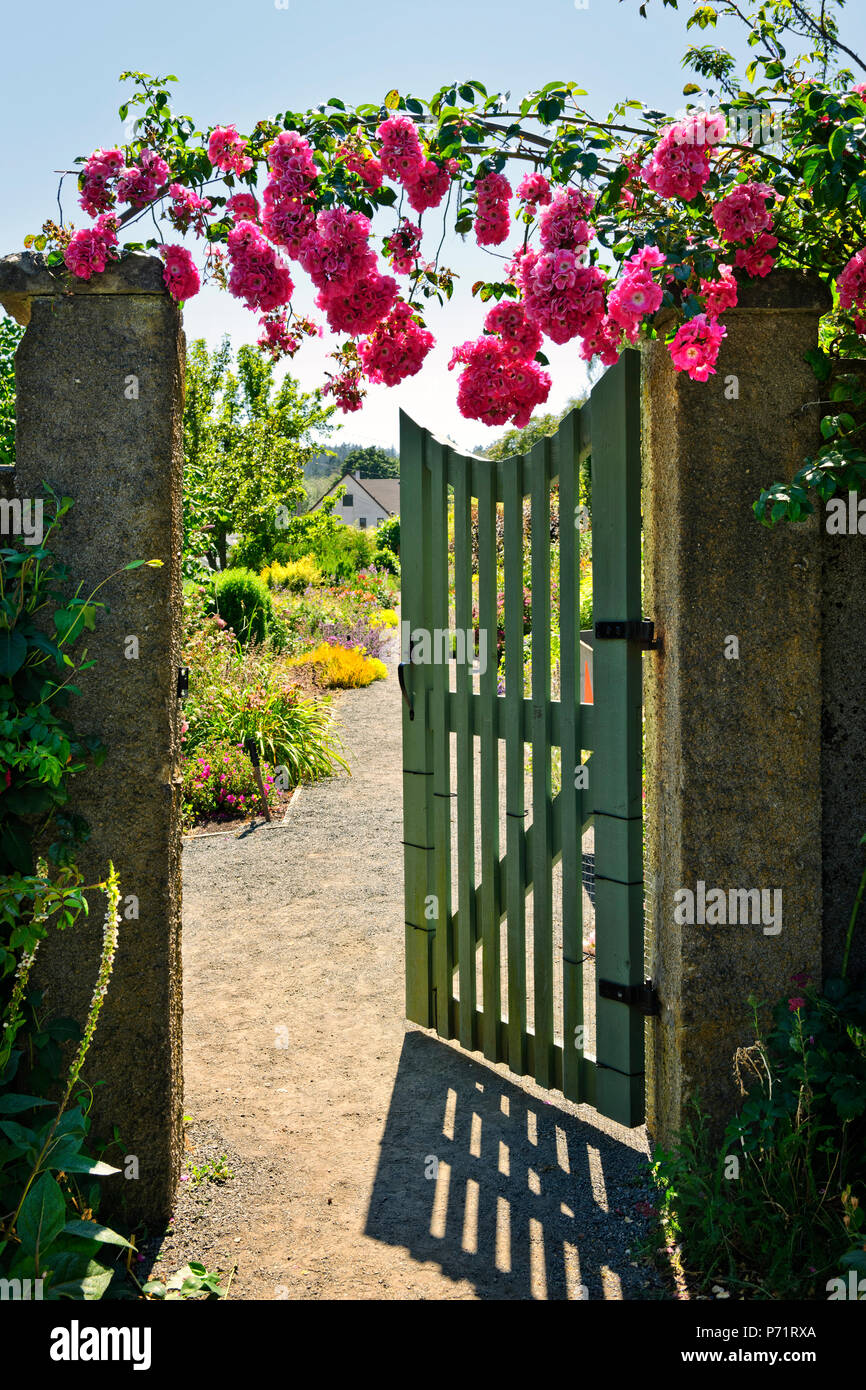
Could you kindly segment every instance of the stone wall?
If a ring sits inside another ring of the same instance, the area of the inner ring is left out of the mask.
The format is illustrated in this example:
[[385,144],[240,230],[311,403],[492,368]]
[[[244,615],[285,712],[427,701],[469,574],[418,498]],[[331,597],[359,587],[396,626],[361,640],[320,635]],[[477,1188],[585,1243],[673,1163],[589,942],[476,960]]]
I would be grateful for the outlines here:
[[[643,358],[645,605],[661,639],[661,649],[645,657],[649,965],[662,999],[661,1019],[649,1023],[647,1058],[650,1126],[655,1138],[668,1143],[683,1120],[685,1102],[697,1093],[718,1122],[731,1113],[738,1097],[731,1064],[736,1047],[751,1040],[747,996],[777,1000],[800,970],[820,980],[822,967],[822,680],[821,539],[818,516],[795,526],[761,527],[751,509],[763,485],[790,476],[819,442],[816,381],[802,354],[817,341],[818,318],[829,302],[826,290],[795,272],[777,272],[766,280],[741,280],[739,307],[724,314],[727,333],[714,375],[703,385],[674,370],[664,342],[647,344]],[[675,892],[688,887],[697,897],[699,880],[709,889],[781,889],[781,931],[768,915],[759,924],[676,923]]]
[[[76,501],[57,536],[55,549],[86,593],[132,560],[159,558],[164,566],[115,575],[97,595],[109,605],[86,642],[95,666],[79,678],[83,696],[72,703],[76,728],[99,735],[109,750],[104,765],[74,777],[71,806],[89,821],[93,833],[81,860],[87,883],[101,880],[111,859],[120,875],[122,924],[114,972],[85,1075],[96,1087],[93,1108],[95,1134],[108,1138],[117,1125],[121,1144],[105,1156],[121,1168],[127,1155],[137,1158],[139,1176],[105,1181],[105,1211],[156,1224],[170,1210],[179,1173],[182,1139],[180,907],[181,903],[178,670],[180,658],[181,442],[184,349],[179,308],[164,291],[160,260],[134,253],[90,282],[75,281],[34,255],[9,256],[0,261],[0,303],[28,328],[16,356],[17,452],[15,477],[6,494],[37,498],[44,478]],[[54,933],[36,958],[35,983],[46,989],[49,1009],[82,1020],[89,1005],[99,957],[105,900],[92,894],[90,918],[63,935]]]

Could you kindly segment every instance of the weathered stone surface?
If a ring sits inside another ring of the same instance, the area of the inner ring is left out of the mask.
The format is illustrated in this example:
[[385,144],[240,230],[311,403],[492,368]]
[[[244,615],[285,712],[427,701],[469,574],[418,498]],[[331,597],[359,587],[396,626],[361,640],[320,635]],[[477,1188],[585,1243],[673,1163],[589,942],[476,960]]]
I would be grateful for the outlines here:
[[[15,359],[18,408],[15,496],[37,497],[44,478],[76,502],[56,538],[56,549],[86,594],[132,560],[159,558],[164,568],[115,574],[97,595],[109,605],[86,644],[97,664],[79,678],[83,695],[71,712],[79,730],[97,733],[109,749],[105,763],[74,778],[71,805],[90,822],[93,834],[81,860],[89,883],[104,877],[110,859],[119,871],[122,893],[138,898],[138,919],[123,917],[116,966],[85,1075],[96,1088],[93,1109],[96,1133],[108,1137],[117,1125],[122,1145],[106,1156],[116,1163],[133,1154],[141,1165],[138,1181],[116,1177],[105,1183],[107,1210],[125,1210],[129,1220],[160,1221],[171,1207],[181,1160],[181,1046],[179,712],[176,691],[180,656],[181,442],[183,339],[178,308],[162,288],[160,261],[139,256],[127,258],[111,271],[111,290],[100,277],[76,285],[72,295],[32,258],[10,257],[0,263],[0,297],[29,294],[29,324]],[[104,901],[93,896],[90,920],[45,943],[35,973],[51,1010],[83,1019],[91,996],[101,940]],[[138,637],[139,659],[126,658],[126,638]],[[137,378],[138,399],[129,399],[129,377]]]
[[0,258],[0,303],[12,317],[25,326],[29,323],[32,300],[38,296],[164,294],[163,265],[158,258],[139,252],[128,252],[118,261],[108,263],[104,272],[87,281],[70,274],[63,265],[48,266],[44,254],[23,252]]
[[[866,861],[866,850],[859,842],[866,829],[866,701],[864,697],[864,653],[866,649],[866,536],[858,534],[828,535],[824,509],[819,503],[822,572],[823,694],[822,759],[823,810],[822,837],[824,884],[823,960],[825,975],[837,976],[841,973],[851,912]],[[849,977],[858,984],[866,986],[866,903],[857,917],[849,963]],[[866,364],[850,364],[862,379],[866,374]]]
[[[651,967],[664,1007],[659,1021],[651,1023],[647,1055],[649,1122],[655,1138],[667,1144],[683,1121],[685,1102],[698,1093],[718,1124],[733,1112],[737,1096],[732,1070],[734,1048],[750,1040],[748,995],[776,1001],[799,970],[821,978],[821,547],[817,520],[771,531],[758,524],[751,507],[762,486],[792,475],[818,439],[816,392],[803,352],[816,342],[818,318],[828,302],[825,290],[787,274],[745,284],[740,307],[724,315],[727,332],[715,376],[701,385],[674,371],[664,342],[647,344],[643,362],[645,581],[647,612],[655,621],[663,648],[644,660],[647,731],[647,890]],[[699,879],[709,888],[782,888],[782,933],[767,936],[760,925],[678,926],[674,921],[674,890],[695,887]],[[724,659],[725,638],[739,639],[739,660]],[[738,377],[739,399],[725,399],[729,375]]]

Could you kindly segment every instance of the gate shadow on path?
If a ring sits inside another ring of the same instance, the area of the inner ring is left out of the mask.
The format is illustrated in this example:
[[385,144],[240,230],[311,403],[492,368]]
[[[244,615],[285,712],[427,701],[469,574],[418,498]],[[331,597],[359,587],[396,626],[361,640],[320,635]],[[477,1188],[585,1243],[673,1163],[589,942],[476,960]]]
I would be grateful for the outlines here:
[[658,1284],[644,1266],[634,1268],[631,1253],[646,1225],[633,1209],[648,1184],[634,1185],[644,1160],[641,1131],[634,1131],[634,1147],[582,1120],[559,1104],[534,1097],[493,1070],[426,1033],[406,1033],[386,1124],[364,1232],[374,1240],[406,1248],[414,1260],[435,1262],[448,1278],[472,1281],[481,1299],[597,1299],[647,1298],[647,1283]]

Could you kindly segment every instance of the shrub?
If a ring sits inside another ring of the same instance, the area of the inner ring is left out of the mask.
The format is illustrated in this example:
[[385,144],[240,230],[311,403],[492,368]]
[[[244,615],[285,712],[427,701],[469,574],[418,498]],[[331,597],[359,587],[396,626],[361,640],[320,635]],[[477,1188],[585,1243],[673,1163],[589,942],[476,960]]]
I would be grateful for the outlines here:
[[370,620],[370,628],[396,628],[398,623],[398,615],[395,609],[391,608],[385,608],[372,616]]
[[387,678],[387,669],[381,660],[367,655],[362,649],[323,643],[313,651],[292,661],[294,665],[309,664],[319,667],[321,683],[329,688],[357,688],[367,686],[376,680]]
[[374,551],[372,562],[376,569],[385,571],[394,575],[399,575],[400,571],[400,566],[399,561],[390,549],[383,548],[379,548]]
[[376,535],[377,548],[390,551],[394,556],[399,557],[400,553],[400,516],[392,516],[385,521],[377,528]]
[[735,1054],[735,1069],[744,1098],[740,1114],[729,1120],[720,1146],[712,1142],[706,1120],[696,1104],[694,1121],[684,1130],[672,1152],[657,1151],[652,1172],[663,1192],[662,1219],[670,1237],[681,1240],[686,1270],[697,1272],[701,1285],[725,1280],[754,1298],[827,1298],[827,1281],[864,1256],[850,1247],[863,1244],[866,1186],[866,998],[840,981],[827,981],[823,996],[794,976],[794,993],[775,1007],[771,1029],[764,1037],[754,998],[755,1043]]
[[[207,742],[198,748],[196,755],[186,758],[183,769],[183,816],[185,825],[207,818],[228,819],[246,815],[260,807],[260,794],[250,758],[241,747],[224,742]],[[261,770],[270,805],[275,803],[273,770],[263,763]]]
[[348,771],[348,765],[340,752],[342,745],[328,703],[304,699],[296,686],[288,683],[277,669],[262,665],[246,674],[241,669],[237,680],[218,680],[196,681],[196,688],[187,704],[186,748],[190,754],[217,743],[246,746],[255,742],[263,762],[287,768],[290,786],[303,779],[314,780],[333,775],[338,767]]
[[322,585],[323,576],[313,557],[308,555],[298,560],[283,564],[275,560],[261,572],[261,577],[270,589],[283,588],[296,593],[302,593],[309,587],[318,587]]
[[244,568],[233,568],[219,573],[215,578],[213,592],[217,612],[233,631],[241,643],[264,641],[273,625],[274,619],[273,605],[267,586],[259,576]]

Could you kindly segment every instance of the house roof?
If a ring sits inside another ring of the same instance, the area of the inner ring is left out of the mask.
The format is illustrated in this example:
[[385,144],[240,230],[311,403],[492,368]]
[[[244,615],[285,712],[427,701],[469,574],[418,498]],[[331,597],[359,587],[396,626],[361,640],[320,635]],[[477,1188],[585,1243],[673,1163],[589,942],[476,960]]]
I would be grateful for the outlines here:
[[336,488],[351,481],[364,491],[385,511],[390,515],[398,515],[400,507],[400,483],[398,479],[363,478],[356,474],[350,473],[338,479],[328,491],[315,505],[312,510],[316,510],[321,504]]

